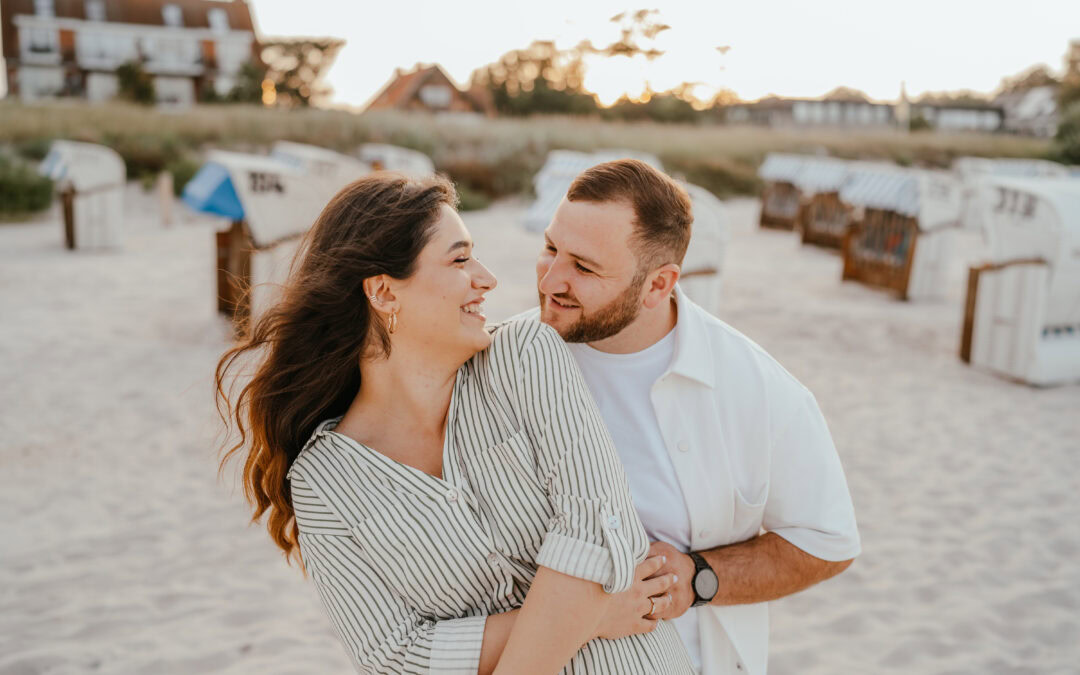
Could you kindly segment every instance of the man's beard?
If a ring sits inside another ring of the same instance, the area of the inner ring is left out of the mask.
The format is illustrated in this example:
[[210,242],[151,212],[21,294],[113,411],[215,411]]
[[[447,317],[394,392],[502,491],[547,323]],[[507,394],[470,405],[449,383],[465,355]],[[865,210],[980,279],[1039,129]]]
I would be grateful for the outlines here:
[[[638,270],[630,284],[615,298],[599,310],[586,314],[582,311],[581,318],[564,330],[559,331],[562,338],[569,343],[582,343],[595,342],[616,335],[633,322],[641,311],[640,293],[648,271]],[[546,296],[540,293],[541,306],[543,306]]]

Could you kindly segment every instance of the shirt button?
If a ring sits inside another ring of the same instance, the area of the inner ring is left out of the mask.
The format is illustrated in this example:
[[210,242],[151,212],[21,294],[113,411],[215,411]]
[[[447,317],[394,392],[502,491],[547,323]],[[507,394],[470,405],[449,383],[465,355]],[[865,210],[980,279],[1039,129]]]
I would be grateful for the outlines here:
[[683,452],[688,452],[690,450],[688,441],[683,440],[678,443],[678,449]]
[[492,564],[498,563],[499,559],[499,555],[492,551],[487,557],[488,562]]
[[708,536],[709,532],[708,530],[703,530],[699,531],[698,536],[700,538],[704,538]]
[[450,503],[455,503],[458,499],[458,491],[454,489],[451,489],[447,491],[445,496],[447,501]]
[[613,530],[620,528],[621,522],[620,517],[616,515],[612,515],[608,517],[606,524],[608,528]]
[[736,663],[736,667],[738,670],[742,670],[742,668],[743,668],[741,663]]

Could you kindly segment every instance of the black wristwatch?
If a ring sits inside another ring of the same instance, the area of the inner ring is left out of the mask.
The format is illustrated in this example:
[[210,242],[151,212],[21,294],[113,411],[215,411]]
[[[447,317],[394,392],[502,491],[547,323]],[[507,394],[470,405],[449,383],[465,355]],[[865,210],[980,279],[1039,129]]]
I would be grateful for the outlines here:
[[718,591],[718,578],[716,574],[703,557],[693,551],[688,553],[695,565],[695,573],[691,581],[691,585],[695,595],[695,599],[691,606],[696,607],[709,604]]

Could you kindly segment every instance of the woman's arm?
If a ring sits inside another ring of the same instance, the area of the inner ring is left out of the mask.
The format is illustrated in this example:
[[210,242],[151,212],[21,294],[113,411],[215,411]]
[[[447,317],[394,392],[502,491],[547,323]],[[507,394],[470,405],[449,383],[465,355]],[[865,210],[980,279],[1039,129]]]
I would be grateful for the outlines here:
[[[499,664],[500,672],[522,672],[525,667],[516,661],[523,657],[528,657],[528,666],[542,673],[549,665],[558,670],[562,656],[554,654],[561,645],[564,652],[578,642],[561,663],[565,663],[587,641],[597,637],[614,639],[651,631],[657,622],[644,616],[654,608],[659,615],[670,607],[672,600],[669,590],[673,583],[671,574],[652,578],[667,560],[655,555],[642,563],[635,570],[635,583],[630,590],[616,594],[605,594],[599,585],[541,567],[526,597],[524,615],[528,624],[516,633],[515,643],[506,653],[508,658],[500,660],[512,631],[522,615],[522,610],[514,610],[502,614],[489,616],[485,628],[479,675],[491,675]],[[586,612],[592,612],[594,604],[603,610],[595,631],[580,641],[580,630],[563,636],[553,636],[542,629],[554,614],[559,622],[568,608],[580,611],[584,603]],[[546,638],[554,638],[554,649],[544,648],[544,653],[552,652],[550,663],[538,661],[534,652],[540,647],[523,636],[542,633]],[[569,594],[569,602],[559,605],[559,599]],[[592,596],[582,603],[582,593]],[[648,599],[657,596],[653,603]]]
[[[584,644],[601,633],[601,623],[615,597],[635,586],[635,568],[646,556],[649,543],[632,503],[628,484],[612,442],[575,362],[558,334],[546,325],[525,321],[512,329],[524,344],[520,352],[514,398],[515,411],[535,453],[538,469],[554,514],[536,560],[539,569],[509,636],[496,672],[554,673],[565,665]],[[643,617],[651,608],[645,596],[636,617]]]

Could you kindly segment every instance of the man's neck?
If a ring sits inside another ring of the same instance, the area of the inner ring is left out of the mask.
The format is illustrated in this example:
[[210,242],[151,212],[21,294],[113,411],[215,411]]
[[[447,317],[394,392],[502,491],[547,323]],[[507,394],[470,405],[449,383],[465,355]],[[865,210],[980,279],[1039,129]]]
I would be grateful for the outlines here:
[[639,352],[655,344],[665,337],[676,326],[678,313],[674,291],[669,300],[652,309],[644,309],[633,322],[617,334],[605,339],[588,343],[590,347],[603,352],[618,354],[627,354]]

